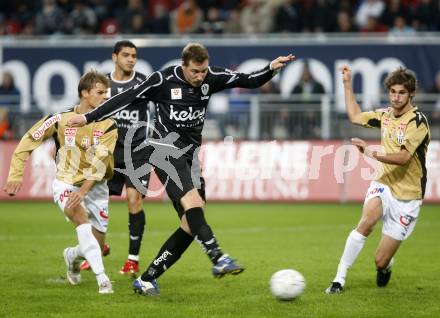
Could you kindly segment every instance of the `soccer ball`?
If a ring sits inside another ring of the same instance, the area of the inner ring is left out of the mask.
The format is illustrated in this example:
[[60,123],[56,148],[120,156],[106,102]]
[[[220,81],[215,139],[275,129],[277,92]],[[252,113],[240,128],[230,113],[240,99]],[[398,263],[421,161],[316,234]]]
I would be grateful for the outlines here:
[[283,300],[291,300],[297,297],[302,294],[306,286],[305,280],[302,274],[295,270],[291,269],[284,269],[274,273],[270,280],[270,290],[273,295],[277,298]]

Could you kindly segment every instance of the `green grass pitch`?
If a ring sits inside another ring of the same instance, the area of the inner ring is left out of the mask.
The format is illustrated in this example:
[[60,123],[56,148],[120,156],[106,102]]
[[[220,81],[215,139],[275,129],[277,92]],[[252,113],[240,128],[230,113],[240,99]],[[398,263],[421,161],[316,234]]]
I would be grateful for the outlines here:
[[[218,280],[212,277],[210,262],[195,242],[175,265],[159,279],[161,294],[158,298],[143,297],[132,292],[130,278],[122,276],[117,272],[126,259],[128,242],[126,207],[124,203],[111,203],[108,242],[111,246],[111,254],[104,259],[107,272],[114,283],[114,295],[98,295],[95,277],[89,272],[83,273],[82,284],[71,287],[66,281],[62,252],[65,247],[77,243],[73,226],[65,220],[55,204],[47,202],[0,202],[0,317],[192,317],[436,317],[440,317],[440,251],[439,247],[440,209],[438,205],[424,205],[414,234],[401,246],[396,258],[392,277],[388,287],[379,289],[375,285],[374,253],[380,236],[380,223],[368,240],[354,267],[350,270],[345,292],[340,295],[327,295],[323,292],[333,278],[347,235],[359,220],[361,204],[230,204],[208,203],[207,217],[223,249],[247,268],[243,274]],[[145,268],[157,252],[162,243],[178,225],[178,219],[170,203],[144,203],[147,214],[147,228],[141,252],[141,268]],[[292,267],[305,275],[307,286],[304,294],[296,300],[288,302],[274,299],[268,289],[269,278],[276,270]]]

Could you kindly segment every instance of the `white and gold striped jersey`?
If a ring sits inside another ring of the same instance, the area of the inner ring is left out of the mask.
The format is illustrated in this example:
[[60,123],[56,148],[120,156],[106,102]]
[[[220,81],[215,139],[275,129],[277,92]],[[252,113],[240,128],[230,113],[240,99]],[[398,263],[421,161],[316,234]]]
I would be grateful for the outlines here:
[[430,143],[430,131],[427,119],[424,114],[414,107],[400,116],[394,116],[393,109],[391,107],[383,109],[361,113],[362,123],[364,127],[381,129],[381,143],[386,153],[397,153],[404,147],[412,156],[408,163],[402,166],[390,164],[382,163],[382,172],[376,180],[390,187],[393,194],[397,199],[406,200],[414,200],[423,198],[425,190],[427,177],[426,164],[426,157],[429,141]]
[[11,162],[8,178],[8,182],[13,181],[22,181],[25,165],[26,162],[33,150],[43,143],[46,139],[53,138],[56,146],[56,163],[57,167],[56,178],[61,181],[77,186],[81,185],[86,180],[107,180],[112,177],[114,164],[113,153],[117,139],[117,126],[113,119],[107,119],[103,121],[91,123],[83,127],[75,128],[66,126],[68,119],[77,114],[76,108],[64,112],[46,116],[36,123],[22,138],[14,152]]

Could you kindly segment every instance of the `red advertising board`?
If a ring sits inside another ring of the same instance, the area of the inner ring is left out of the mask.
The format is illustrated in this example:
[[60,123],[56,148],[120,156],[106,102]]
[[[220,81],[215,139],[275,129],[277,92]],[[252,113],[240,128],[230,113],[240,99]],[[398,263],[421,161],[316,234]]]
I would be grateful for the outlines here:
[[[269,142],[253,141],[231,142],[205,142],[199,154],[202,162],[203,174],[206,180],[206,192],[208,200],[225,201],[276,201],[285,202],[322,201],[331,202],[362,201],[369,183],[374,177],[378,166],[376,162],[360,154],[355,147],[339,141],[273,141]],[[31,200],[52,199],[52,181],[55,175],[55,165],[52,155],[52,145],[44,144],[35,150],[28,162],[24,176],[23,187],[14,199],[0,193],[0,200],[23,199]],[[432,140],[427,158],[428,179],[425,196],[425,202],[440,202],[440,142]],[[12,154],[17,144],[16,142],[0,142],[0,180],[2,187],[6,180]],[[152,176],[147,200],[163,200],[167,197],[156,176]]]

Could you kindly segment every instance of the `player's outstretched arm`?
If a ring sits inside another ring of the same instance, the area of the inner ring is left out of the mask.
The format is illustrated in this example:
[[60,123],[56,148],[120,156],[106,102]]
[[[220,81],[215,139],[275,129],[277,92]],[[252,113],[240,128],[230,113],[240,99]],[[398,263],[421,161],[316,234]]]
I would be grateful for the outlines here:
[[86,120],[85,116],[82,114],[78,114],[68,119],[67,124],[68,127],[81,127],[85,125],[87,123]]
[[55,134],[55,123],[62,119],[60,114],[55,115],[50,115],[43,118],[33,125],[24,135],[15,149],[11,159],[7,182],[3,188],[3,189],[8,195],[12,196],[16,195],[22,186],[22,181],[26,163],[32,152],[43,143],[44,140]]
[[278,70],[285,66],[288,62],[293,61],[295,58],[296,57],[291,54],[290,54],[286,56],[280,56],[272,61],[270,64],[271,71],[272,70]]
[[362,125],[363,123],[361,116],[361,109],[359,105],[356,100],[355,96],[353,92],[352,81],[352,71],[348,65],[345,65],[340,68],[342,74],[342,78],[344,89],[345,102],[347,114],[351,122],[355,124]]

